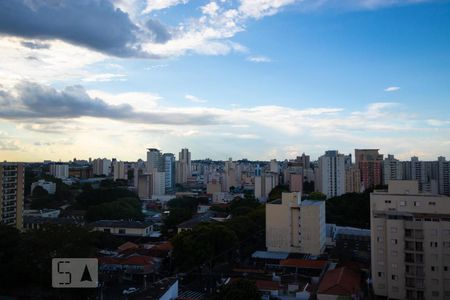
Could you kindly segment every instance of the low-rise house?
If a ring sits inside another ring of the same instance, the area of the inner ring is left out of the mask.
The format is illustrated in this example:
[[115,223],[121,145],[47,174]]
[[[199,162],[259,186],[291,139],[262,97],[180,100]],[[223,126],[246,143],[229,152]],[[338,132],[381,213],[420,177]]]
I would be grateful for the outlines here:
[[361,285],[361,274],[358,272],[347,267],[338,267],[340,268],[333,269],[326,272],[321,281],[318,288],[317,295],[317,300],[332,300],[336,299],[343,300],[347,299],[350,300],[354,300],[363,299],[363,295]]
[[60,210],[58,209],[44,209],[40,210],[24,210],[23,215],[26,216],[38,217],[47,218],[58,218],[60,215]]
[[56,183],[49,181],[44,180],[42,179],[43,180],[38,180],[38,181],[31,184],[31,193],[33,193],[34,189],[38,186],[42,187],[42,188],[48,192],[48,194],[55,194],[56,190]]
[[181,223],[177,226],[178,230],[178,234],[179,233],[183,231],[190,231],[196,226],[201,223],[216,222],[222,222],[229,219],[230,217],[228,214],[214,211],[208,211],[205,213],[196,215],[192,218],[191,219]]
[[119,220],[100,220],[92,223],[90,225],[94,230],[106,232],[116,235],[130,236],[139,237],[148,237],[152,235],[154,231],[152,222],[144,221]]
[[69,218],[52,218],[54,217],[49,218],[37,216],[24,216],[23,219],[23,229],[24,231],[34,229],[38,229],[46,225],[83,225],[83,223],[77,220]]

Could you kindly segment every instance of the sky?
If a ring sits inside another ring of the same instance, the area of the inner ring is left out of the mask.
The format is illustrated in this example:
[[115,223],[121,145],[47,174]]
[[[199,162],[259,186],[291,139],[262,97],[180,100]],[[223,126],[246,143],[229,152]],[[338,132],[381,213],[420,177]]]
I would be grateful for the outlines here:
[[345,154],[354,153],[354,148],[379,148],[382,154],[392,154],[406,161],[412,156],[427,160],[450,155],[450,1],[414,0],[79,0],[18,0],[0,2],[0,160],[19,161],[65,160],[104,157],[133,161],[145,157],[146,148],[150,147],[177,154],[181,148],[189,147],[193,159],[291,159],[304,152],[316,158],[328,150],[336,149]]

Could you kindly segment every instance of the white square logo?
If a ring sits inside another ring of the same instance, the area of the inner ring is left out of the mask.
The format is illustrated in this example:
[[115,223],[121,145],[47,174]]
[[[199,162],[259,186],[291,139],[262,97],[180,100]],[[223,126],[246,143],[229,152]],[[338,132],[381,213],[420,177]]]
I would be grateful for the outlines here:
[[53,288],[97,288],[98,284],[98,260],[95,258],[54,258],[52,261],[52,284]]

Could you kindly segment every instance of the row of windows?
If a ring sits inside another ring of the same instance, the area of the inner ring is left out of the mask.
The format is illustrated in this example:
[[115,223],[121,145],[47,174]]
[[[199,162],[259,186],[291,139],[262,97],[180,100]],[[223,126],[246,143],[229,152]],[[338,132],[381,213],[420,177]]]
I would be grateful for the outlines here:
[[[422,201],[414,201],[413,203],[415,207],[417,207],[421,206]],[[406,201],[400,201],[399,204],[401,206],[407,206],[407,205]],[[428,205],[435,206],[436,204],[436,202],[434,201],[430,201],[429,200]],[[390,200],[385,200],[385,204],[390,204],[393,202]]]

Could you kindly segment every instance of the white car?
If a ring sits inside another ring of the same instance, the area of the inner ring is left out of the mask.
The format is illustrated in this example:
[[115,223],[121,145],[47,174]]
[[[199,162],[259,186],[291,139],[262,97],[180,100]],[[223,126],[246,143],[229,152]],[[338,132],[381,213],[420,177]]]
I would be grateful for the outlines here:
[[128,295],[136,292],[140,289],[134,287],[130,287],[130,288],[123,290],[123,295]]

